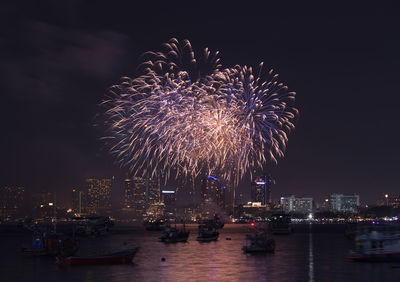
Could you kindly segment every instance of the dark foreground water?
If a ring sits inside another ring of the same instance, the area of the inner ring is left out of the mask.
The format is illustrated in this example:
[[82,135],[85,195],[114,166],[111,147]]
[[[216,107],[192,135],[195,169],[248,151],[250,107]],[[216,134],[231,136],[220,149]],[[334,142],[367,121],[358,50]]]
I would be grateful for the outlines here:
[[[79,254],[83,255],[114,251],[137,245],[141,248],[131,265],[76,266],[59,267],[52,258],[32,257],[21,254],[21,246],[29,246],[30,238],[27,234],[0,235],[1,244],[0,281],[38,281],[42,282],[53,281],[61,282],[84,281],[203,281],[400,281],[400,268],[392,268],[392,263],[355,263],[345,258],[354,243],[343,236],[344,227],[340,225],[333,226],[323,225],[295,225],[295,233],[287,236],[274,236],[276,243],[275,254],[247,255],[240,251],[249,225],[227,225],[221,230],[219,242],[201,243],[195,241],[196,226],[190,226],[191,232],[188,243],[166,244],[158,242],[159,232],[149,232],[139,228],[98,238],[82,238]],[[160,261],[163,256],[166,261]],[[225,240],[228,236],[232,240]]]

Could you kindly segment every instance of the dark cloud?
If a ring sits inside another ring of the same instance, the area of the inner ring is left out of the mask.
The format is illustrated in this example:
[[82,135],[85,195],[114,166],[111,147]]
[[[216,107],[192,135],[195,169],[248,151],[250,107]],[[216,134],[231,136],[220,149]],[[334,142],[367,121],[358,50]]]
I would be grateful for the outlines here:
[[[33,99],[46,103],[56,100],[65,95],[65,90],[70,90],[75,78],[79,76],[102,79],[116,72],[121,64],[126,50],[127,36],[120,33],[108,30],[98,30],[94,32],[87,32],[72,28],[67,28],[38,21],[31,20],[25,22],[19,27],[23,30],[18,37],[19,44],[23,45],[24,52],[14,52],[0,62],[0,74],[3,82],[16,96],[23,95],[26,102]],[[2,43],[12,47],[15,38],[3,38]]]

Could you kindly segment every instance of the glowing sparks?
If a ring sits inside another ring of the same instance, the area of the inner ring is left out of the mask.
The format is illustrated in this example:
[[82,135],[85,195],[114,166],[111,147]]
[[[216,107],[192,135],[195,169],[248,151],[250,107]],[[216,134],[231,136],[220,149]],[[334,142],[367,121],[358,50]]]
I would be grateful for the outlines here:
[[262,169],[268,161],[276,162],[278,157],[282,157],[288,140],[287,133],[295,127],[293,121],[298,111],[293,106],[296,93],[287,91],[287,87],[277,81],[277,75],[270,71],[265,79],[260,65],[258,74],[254,75],[251,67],[241,66],[220,70],[218,52],[212,53],[206,48],[202,57],[196,58],[189,41],[185,40],[181,42],[172,39],[163,45],[164,52],[148,52],[143,55],[142,75],[133,79],[124,77],[119,85],[111,86],[109,94],[103,103],[110,133],[108,140],[111,145],[111,151],[122,166],[128,166],[133,175],[150,175],[161,174],[166,181],[172,174],[195,177],[201,173],[210,175],[215,173],[226,179],[234,178],[236,183],[251,169]]

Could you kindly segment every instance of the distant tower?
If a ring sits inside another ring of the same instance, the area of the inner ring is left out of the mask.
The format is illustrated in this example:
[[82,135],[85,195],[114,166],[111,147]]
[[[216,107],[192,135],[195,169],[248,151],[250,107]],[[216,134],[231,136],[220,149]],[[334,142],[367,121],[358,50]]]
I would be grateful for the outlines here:
[[203,203],[212,202],[222,209],[226,208],[225,207],[225,188],[220,182],[218,178],[213,176],[208,176],[202,180],[201,190],[202,202]]
[[86,211],[86,200],[85,193],[82,191],[76,188],[72,189],[72,211],[79,214],[87,212]]
[[146,179],[139,177],[133,177],[131,181],[132,188],[133,192],[133,207],[136,217],[141,218],[145,215],[147,207],[147,183]]
[[92,178],[90,179],[86,179],[86,182],[88,190],[88,212],[94,214],[111,214],[111,194],[112,180],[111,178],[107,179],[96,179]]
[[123,208],[128,209],[133,209],[134,205],[134,190],[133,188],[134,184],[132,180],[133,179],[127,178],[124,181],[124,199]]
[[162,201],[164,203],[165,207],[165,213],[168,215],[175,215],[176,213],[176,194],[174,190],[169,189],[167,190],[163,190],[161,191]]
[[273,181],[270,176],[271,175],[265,175],[255,179],[251,184],[251,201],[254,202],[260,202],[262,205],[271,204],[272,201],[271,196],[271,188]]
[[159,203],[160,201],[160,184],[158,179],[157,178],[153,178],[151,179],[147,179],[147,196],[146,203],[147,207],[148,207],[153,204]]

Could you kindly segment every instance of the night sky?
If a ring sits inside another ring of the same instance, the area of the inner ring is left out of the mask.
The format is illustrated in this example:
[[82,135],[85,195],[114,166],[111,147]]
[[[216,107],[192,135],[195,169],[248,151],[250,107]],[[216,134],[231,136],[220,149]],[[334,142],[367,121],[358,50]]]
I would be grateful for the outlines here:
[[[281,80],[297,93],[296,107],[301,111],[296,130],[290,134],[286,156],[269,169],[276,181],[273,192],[274,199],[282,195],[312,196],[319,201],[332,193],[359,193],[363,203],[372,203],[384,193],[400,195],[399,97],[400,65],[400,18],[393,5],[375,6],[366,4],[337,6],[272,5],[264,1],[241,1],[239,6],[230,1],[224,4],[186,1],[172,6],[172,1],[159,1],[140,6],[132,1],[123,2],[111,1],[104,5],[94,1],[20,1],[3,1],[0,5],[0,52],[1,132],[0,185],[24,185],[28,191],[55,190],[61,194],[82,183],[86,177],[124,177],[125,172],[116,166],[98,138],[104,133],[102,128],[93,126],[100,110],[98,106],[108,87],[118,82],[121,76],[135,76],[141,53],[150,50],[158,50],[160,45],[173,37],[190,40],[198,53],[205,47],[221,51],[223,67],[241,64],[256,66],[261,61],[278,72]],[[248,183],[242,183],[239,188],[244,189]]]

